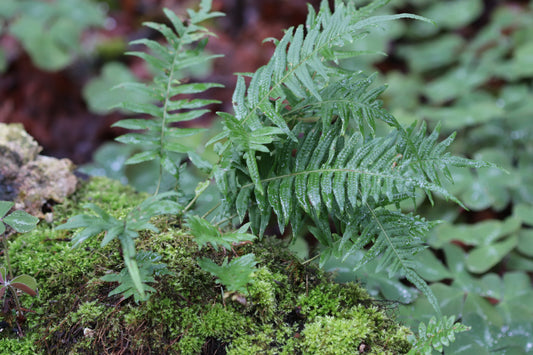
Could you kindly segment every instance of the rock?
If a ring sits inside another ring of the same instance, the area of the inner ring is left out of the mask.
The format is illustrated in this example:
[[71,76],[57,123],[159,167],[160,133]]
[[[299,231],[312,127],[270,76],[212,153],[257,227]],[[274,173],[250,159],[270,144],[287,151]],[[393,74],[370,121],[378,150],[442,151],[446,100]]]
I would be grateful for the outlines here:
[[0,200],[14,201],[17,209],[23,209],[27,212],[42,219],[49,211],[47,206],[62,202],[76,190],[77,179],[73,173],[74,167],[73,163],[67,159],[60,159],[39,155],[42,148],[24,129],[21,124],[8,124],[0,123]]

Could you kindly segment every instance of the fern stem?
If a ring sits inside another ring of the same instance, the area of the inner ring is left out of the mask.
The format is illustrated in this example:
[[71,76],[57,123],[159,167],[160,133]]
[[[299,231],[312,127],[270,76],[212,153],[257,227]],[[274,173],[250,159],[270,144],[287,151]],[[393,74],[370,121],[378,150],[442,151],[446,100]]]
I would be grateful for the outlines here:
[[187,204],[183,210],[183,213],[187,212],[194,204],[201,194],[201,193],[197,194],[196,194],[194,198]]
[[233,214],[233,215],[226,218],[214,224],[214,226],[218,227],[220,225],[227,222],[232,220],[233,218],[238,217],[238,214]]
[[[160,159],[163,159],[163,151],[166,128],[166,122],[168,118],[168,106],[171,99],[170,92],[172,87],[172,83],[175,72],[176,64],[178,57],[182,48],[182,41],[180,40],[174,47],[174,55],[172,61],[172,65],[168,74],[168,79],[166,85],[165,95],[163,109],[163,115],[161,125],[160,142],[161,150],[160,155]],[[163,171],[162,164],[160,164],[160,169],[158,182],[156,190],[154,195],[158,194],[160,186],[162,179]],[[179,81],[176,83],[179,84]],[[179,168],[178,173],[179,175]]]
[[301,264],[303,265],[307,264],[311,262],[321,256],[319,255],[321,254],[318,254],[313,257],[309,259],[302,262]]
[[160,165],[159,168],[159,175],[157,185],[154,194],[155,197],[159,192],[160,187],[162,179],[163,171],[162,165]]
[[204,219],[215,210],[221,205],[221,204],[220,200],[219,202],[200,217],[203,219]]

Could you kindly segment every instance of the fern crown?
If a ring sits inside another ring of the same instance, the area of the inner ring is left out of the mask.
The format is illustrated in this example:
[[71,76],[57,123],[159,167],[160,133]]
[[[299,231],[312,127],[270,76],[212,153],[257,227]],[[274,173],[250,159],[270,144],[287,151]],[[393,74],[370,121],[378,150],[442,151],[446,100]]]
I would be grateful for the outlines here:
[[[434,223],[400,209],[400,202],[415,198],[417,191],[423,191],[431,200],[434,193],[461,204],[443,185],[444,180],[452,181],[450,166],[481,167],[487,164],[453,156],[446,152],[454,136],[438,141],[439,126],[427,136],[425,124],[403,127],[384,107],[378,98],[386,87],[373,85],[375,77],[349,71],[342,67],[342,60],[366,53],[351,49],[356,41],[366,35],[371,28],[384,22],[404,18],[429,21],[411,14],[371,16],[373,12],[388,1],[378,1],[359,9],[351,2],[336,1],[333,12],[325,0],[316,13],[310,5],[306,25],[288,29],[281,40],[273,40],[277,47],[270,61],[254,73],[238,75],[233,101],[234,114],[220,113],[225,129],[209,143],[216,143],[222,159],[213,172],[224,199],[225,211],[229,214],[236,213],[242,222],[248,215],[254,232],[262,236],[273,213],[282,232],[289,224],[294,235],[302,234],[306,227],[322,244],[321,264],[333,255],[346,257],[359,250],[367,250],[359,266],[380,257],[380,265],[391,273],[404,276],[426,294],[438,312],[437,301],[428,286],[415,270],[413,256],[425,248],[424,238]],[[377,136],[378,122],[389,127],[390,134]]]

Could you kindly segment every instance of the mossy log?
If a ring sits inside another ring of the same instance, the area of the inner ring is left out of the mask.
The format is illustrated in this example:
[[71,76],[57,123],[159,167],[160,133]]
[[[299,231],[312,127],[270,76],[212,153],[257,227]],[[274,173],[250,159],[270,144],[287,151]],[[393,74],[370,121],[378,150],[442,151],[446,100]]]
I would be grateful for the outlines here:
[[[171,273],[157,278],[156,291],[147,302],[137,304],[130,298],[125,300],[119,295],[108,297],[108,293],[117,285],[99,280],[103,275],[123,269],[119,243],[112,243],[101,249],[99,238],[93,238],[73,250],[70,241],[72,231],[54,230],[54,226],[65,222],[70,216],[81,213],[83,204],[89,202],[97,204],[118,218],[146,197],[119,183],[105,178],[93,178],[86,182],[62,204],[54,206],[53,221],[42,221],[34,232],[10,237],[10,254],[16,272],[32,275],[38,280],[39,294],[37,298],[23,296],[22,301],[26,308],[25,337],[19,338],[7,328],[1,333],[0,350],[2,354],[287,354],[398,354],[407,352],[411,347],[407,337],[410,331],[396,323],[386,311],[357,284],[335,284],[327,275],[312,265],[304,264],[289,252],[285,242],[267,237],[253,243],[240,246],[231,251],[204,248],[200,251],[180,220],[173,217],[155,221],[162,233],[156,234],[144,233],[137,242],[138,249],[158,252]],[[218,261],[233,253],[240,254],[254,252],[259,262],[249,294],[227,296],[211,275],[198,267],[197,257],[206,256]]]

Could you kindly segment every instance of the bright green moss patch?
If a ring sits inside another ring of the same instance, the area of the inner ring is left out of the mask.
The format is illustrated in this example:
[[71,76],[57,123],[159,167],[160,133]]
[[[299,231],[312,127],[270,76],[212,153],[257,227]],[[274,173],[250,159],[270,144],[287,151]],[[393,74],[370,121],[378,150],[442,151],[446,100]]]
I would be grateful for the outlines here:
[[407,338],[408,330],[397,325],[373,302],[365,291],[356,284],[341,285],[333,283],[318,269],[301,263],[289,253],[282,242],[267,238],[252,244],[234,248],[239,255],[254,252],[259,263],[247,295],[225,293],[211,275],[198,267],[196,260],[201,255],[217,261],[233,256],[233,252],[204,248],[201,252],[176,218],[162,219],[156,222],[162,233],[155,235],[144,233],[137,241],[138,249],[157,252],[171,274],[158,277],[153,286],[157,290],[148,301],[138,305],[131,299],[123,299],[119,296],[107,297],[116,284],[101,281],[100,276],[123,269],[119,243],[115,241],[104,248],[100,248],[101,237],[92,238],[73,250],[70,243],[72,232],[53,230],[53,226],[62,223],[70,216],[84,212],[80,206],[91,201],[118,217],[125,216],[131,207],[146,197],[116,182],[96,177],[82,186],[72,198],[63,205],[54,207],[54,221],[52,225],[42,222],[35,231],[12,239],[10,250],[16,272],[35,276],[39,286],[40,297],[22,300],[33,312],[27,313],[26,338],[18,339],[8,332],[2,333],[4,348],[13,353],[42,353],[51,354],[144,353],[167,354],[209,354],[226,352],[230,354],[317,354],[356,353],[363,344],[373,353],[405,353],[410,347]]

